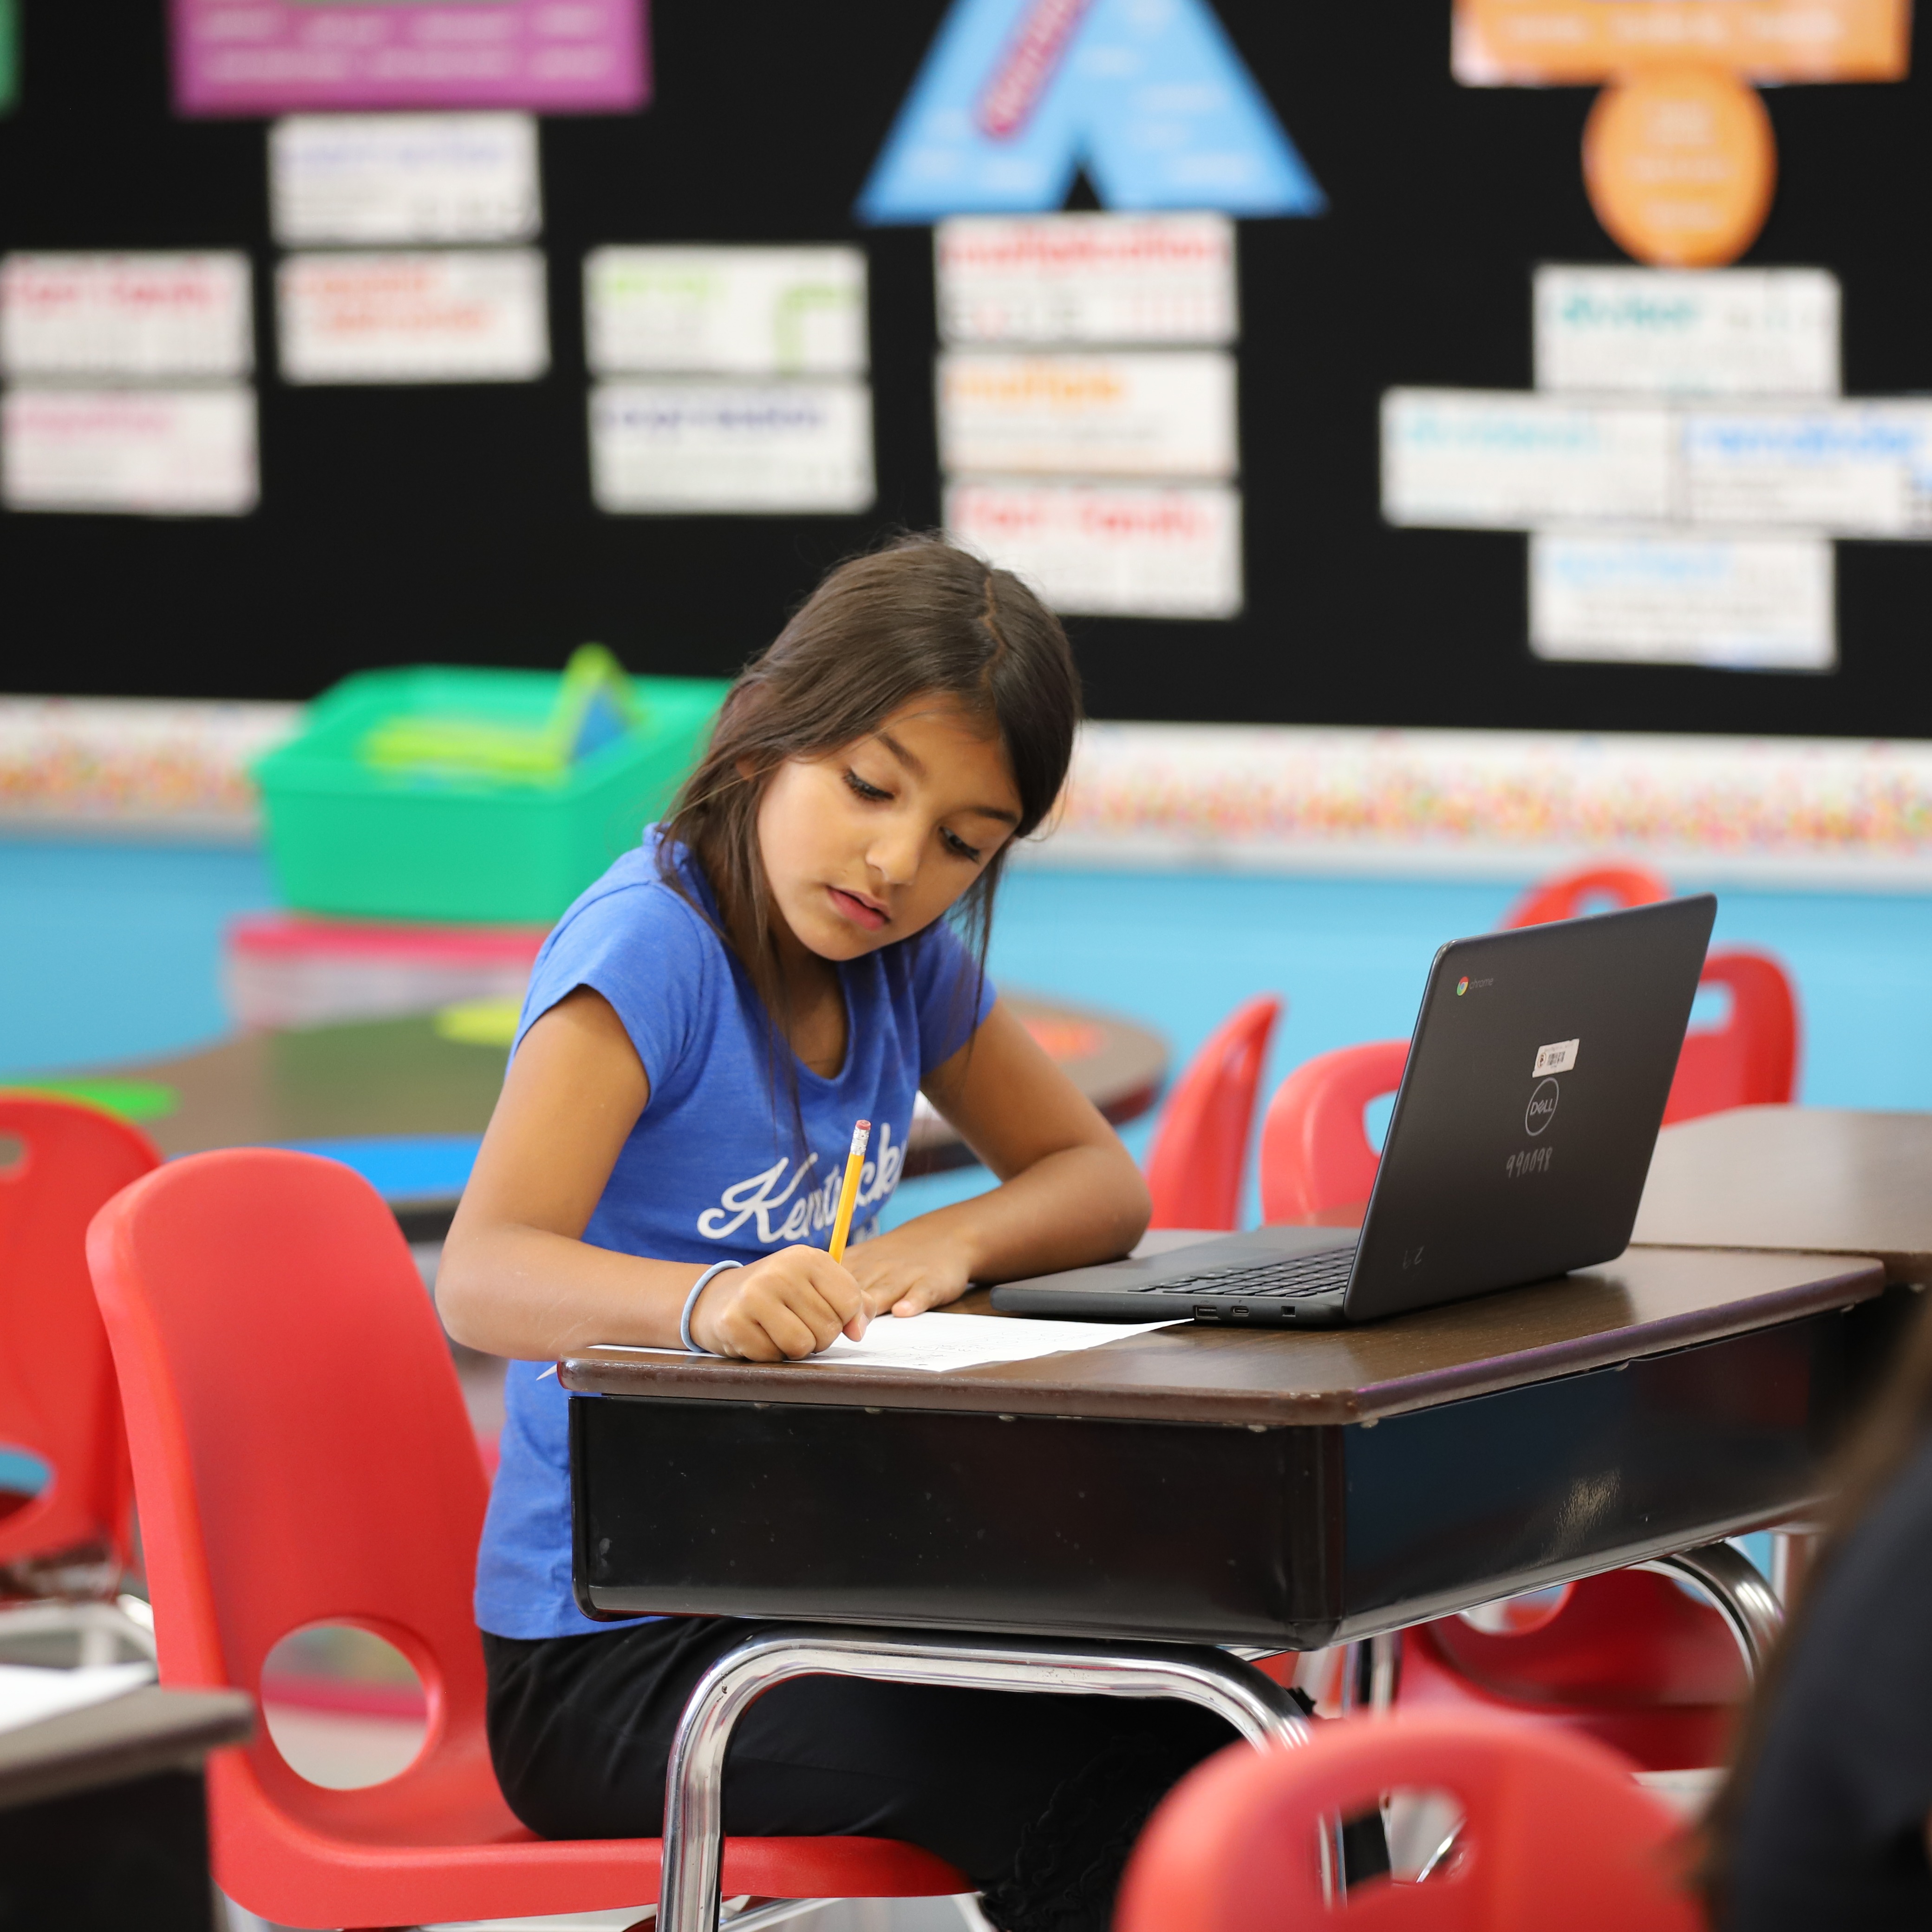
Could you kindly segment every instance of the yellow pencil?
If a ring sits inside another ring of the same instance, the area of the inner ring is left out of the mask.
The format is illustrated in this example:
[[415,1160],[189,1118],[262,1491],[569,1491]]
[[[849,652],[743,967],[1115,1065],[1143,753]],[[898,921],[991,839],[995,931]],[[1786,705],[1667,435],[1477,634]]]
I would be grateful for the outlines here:
[[862,1119],[856,1123],[836,1210],[829,1252],[834,1262],[842,1261],[848,1236],[869,1136],[870,1121]]

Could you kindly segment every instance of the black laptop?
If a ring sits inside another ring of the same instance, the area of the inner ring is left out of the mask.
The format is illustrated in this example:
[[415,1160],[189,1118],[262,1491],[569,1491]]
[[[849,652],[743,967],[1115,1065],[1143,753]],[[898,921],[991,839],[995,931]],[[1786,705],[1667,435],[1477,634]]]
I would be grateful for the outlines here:
[[1004,1284],[993,1290],[994,1306],[1012,1313],[1118,1321],[1174,1318],[1256,1327],[1358,1323],[1546,1279],[1614,1258],[1628,1245],[1686,1030],[1717,908],[1707,895],[1460,940],[1442,947],[1432,964],[1360,1234],[1276,1225],[1165,1252]]

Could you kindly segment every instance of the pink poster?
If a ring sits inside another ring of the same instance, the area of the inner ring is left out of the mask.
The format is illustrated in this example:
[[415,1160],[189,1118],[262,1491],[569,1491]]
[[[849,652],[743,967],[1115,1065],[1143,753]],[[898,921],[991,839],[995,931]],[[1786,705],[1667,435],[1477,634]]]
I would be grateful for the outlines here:
[[172,0],[176,104],[183,115],[274,115],[292,110],[505,107],[547,112],[626,112],[643,106],[650,97],[644,0]]

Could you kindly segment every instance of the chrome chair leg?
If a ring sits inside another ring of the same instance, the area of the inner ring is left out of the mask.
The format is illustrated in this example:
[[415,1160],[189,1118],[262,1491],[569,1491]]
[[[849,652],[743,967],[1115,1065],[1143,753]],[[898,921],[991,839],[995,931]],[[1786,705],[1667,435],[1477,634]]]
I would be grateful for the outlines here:
[[1660,1557],[1634,1567],[1679,1579],[1696,1588],[1723,1616],[1742,1654],[1748,1678],[1755,1682],[1784,1622],[1783,1610],[1772,1588],[1749,1559],[1729,1543],[1719,1542]]
[[762,1692],[797,1676],[830,1675],[937,1686],[1178,1700],[1214,1711],[1252,1744],[1305,1742],[1310,1728],[1289,1694],[1251,1666],[1214,1648],[981,1636],[848,1627],[776,1624],[751,1636],[717,1660],[696,1687],[680,1718],[667,1769],[658,1932],[718,1932],[722,1856],[723,1767],[734,1728],[746,1708]]

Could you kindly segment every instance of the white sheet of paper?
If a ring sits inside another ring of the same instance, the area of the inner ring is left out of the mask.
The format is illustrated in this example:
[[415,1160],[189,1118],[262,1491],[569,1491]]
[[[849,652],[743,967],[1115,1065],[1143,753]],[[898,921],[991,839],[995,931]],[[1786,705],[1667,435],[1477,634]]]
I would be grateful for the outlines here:
[[1107,1323],[1018,1317],[997,1319],[938,1311],[908,1318],[883,1318],[868,1325],[864,1340],[856,1343],[842,1336],[809,1362],[836,1366],[880,1366],[941,1372],[985,1364],[1016,1362],[1095,1348],[1108,1342],[1178,1324],[1172,1321],[1134,1324]]
[[862,380],[837,379],[784,382],[618,382],[598,385],[590,398],[590,436],[593,498],[601,509],[614,514],[849,514],[869,508],[874,497],[870,389]]
[[584,283],[587,357],[596,374],[860,375],[868,367],[866,257],[862,250],[845,247],[788,248],[652,245],[602,248],[585,258]]
[[1402,526],[1520,529],[1557,520],[1664,521],[1671,516],[1678,424],[1668,407],[1630,404],[1591,404],[1532,394],[1394,388],[1384,394],[1382,411],[1382,509],[1388,521]]
[[178,515],[240,515],[253,510],[259,497],[256,398],[252,388],[238,385],[178,390],[10,388],[0,400],[0,499],[10,510]]
[[945,526],[960,542],[1030,581],[1054,610],[1069,614],[1224,620],[1238,615],[1243,606],[1241,497],[1232,486],[964,482],[950,487],[945,498]]
[[1684,504],[1691,521],[1712,525],[1819,531],[1851,538],[1932,538],[1932,402],[1841,402],[1817,409],[1772,406],[1692,410],[1684,417],[1682,434]]
[[1040,476],[1218,479],[1232,476],[1239,467],[1234,357],[1212,350],[1029,355],[957,350],[942,353],[938,368],[938,426],[942,466],[951,476]]
[[0,262],[0,370],[11,377],[220,378],[247,376],[254,364],[250,262],[242,253],[12,253]]
[[1564,532],[1537,534],[1530,541],[1529,592],[1532,649],[1544,660],[1691,664],[1757,670],[1827,670],[1836,663],[1833,545],[1812,538],[1745,538]]
[[[1095,1348],[1106,1342],[1180,1324],[1172,1321],[1126,1324],[1024,1318],[992,1319],[939,1311],[908,1318],[882,1317],[869,1324],[863,1342],[854,1342],[842,1336],[798,1366],[874,1366],[941,1372],[989,1364],[1016,1362]],[[596,1345],[619,1353],[680,1357],[685,1351],[620,1345]]]
[[143,1661],[117,1665],[68,1670],[0,1664],[0,1732],[10,1731],[127,1694],[155,1681],[152,1664]]
[[291,115],[274,124],[268,142],[271,219],[276,241],[286,246],[521,242],[536,237],[542,223],[537,124],[527,113]]
[[1217,214],[1140,214],[1084,212],[1018,218],[963,216],[940,222],[934,232],[940,329],[946,342],[1101,344],[1231,343],[1238,332],[1234,222]]
[[1546,266],[1536,270],[1534,301],[1537,388],[1542,391],[1664,396],[1835,396],[1840,386],[1840,286],[1835,276],[1821,268],[1682,270]]
[[281,374],[292,383],[370,384],[535,380],[549,368],[544,257],[535,249],[301,254],[285,258],[277,273]]

